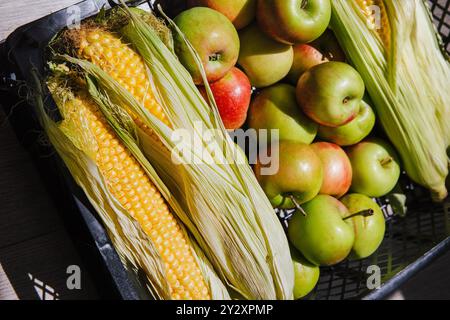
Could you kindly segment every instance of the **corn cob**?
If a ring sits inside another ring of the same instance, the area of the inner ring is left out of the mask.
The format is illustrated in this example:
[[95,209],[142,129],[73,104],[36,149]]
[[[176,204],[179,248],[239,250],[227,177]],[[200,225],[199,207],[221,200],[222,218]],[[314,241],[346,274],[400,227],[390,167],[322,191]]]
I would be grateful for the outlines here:
[[[392,32],[390,24],[387,13],[387,9],[386,6],[382,0],[355,0],[357,4],[360,8],[363,13],[366,17],[369,24],[371,28],[375,29],[377,34],[382,42],[387,51],[390,51],[391,45],[392,44],[391,37]],[[380,25],[377,24],[380,23]]]
[[429,76],[427,80],[429,81],[428,87],[435,89],[429,92],[433,103],[436,107],[436,116],[441,125],[442,131],[447,143],[447,153],[450,162],[450,94],[441,94],[441,90],[446,92],[450,81],[450,62],[448,54],[443,47],[442,40],[439,36],[436,28],[433,23],[432,15],[425,1],[419,1],[416,5],[415,17],[414,21],[414,25],[412,33],[412,45],[414,53],[418,58],[421,64],[421,68],[426,71]]
[[391,87],[395,91],[396,89],[396,77],[398,60],[397,49],[398,45],[394,45],[398,42],[397,35],[398,31],[395,24],[390,21],[389,17],[393,9],[384,2],[384,0],[354,0],[356,4],[360,9],[367,21],[368,29],[372,31],[379,43],[379,47],[382,51],[387,63],[387,70],[386,72],[388,81]]
[[[448,159],[446,153],[449,139],[448,110],[450,99],[448,88],[450,70],[449,65],[437,48],[434,34],[423,17],[427,9],[421,0],[380,0],[376,2],[383,8],[382,13],[387,16],[390,28],[382,28],[374,31],[367,27],[367,18],[361,14],[361,7],[370,3],[360,1],[334,0],[332,4],[333,13],[331,25],[339,41],[351,62],[362,75],[377,112],[379,120],[388,136],[399,152],[402,158],[403,166],[411,179],[417,183],[430,189],[434,200],[441,201],[447,196],[445,179],[448,174]],[[390,55],[386,57],[386,50],[379,33],[391,33]]]
[[[111,192],[125,209],[138,221],[144,231],[152,241],[163,260],[172,298],[177,300],[182,299],[210,299],[210,294],[199,267],[192,254],[192,250],[183,234],[177,221],[170,211],[165,201],[137,161],[123,145],[106,121],[103,115],[90,97],[83,90],[79,90],[74,96],[64,101],[65,114],[79,114],[79,119],[85,119],[84,123],[75,123],[71,125],[86,128],[96,147],[92,155]],[[62,102],[57,97],[55,85],[48,83],[56,100]]]
[[[150,111],[155,116],[165,124],[171,126],[161,107],[156,100],[152,90],[145,64],[139,55],[116,35],[98,26],[83,25],[80,29],[74,29],[66,31],[65,37],[71,40],[76,49],[76,56],[91,62],[97,65],[119,83]],[[142,122],[136,115],[130,113],[136,124],[148,134],[153,136],[153,132],[146,126]]]

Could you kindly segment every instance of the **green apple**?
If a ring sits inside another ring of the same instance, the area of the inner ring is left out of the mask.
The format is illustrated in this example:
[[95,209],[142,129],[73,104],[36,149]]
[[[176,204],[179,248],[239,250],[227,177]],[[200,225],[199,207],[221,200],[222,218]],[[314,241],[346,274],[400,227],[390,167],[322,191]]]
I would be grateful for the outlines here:
[[373,110],[366,102],[362,101],[358,115],[351,122],[339,127],[331,127],[321,126],[319,127],[318,136],[323,140],[335,143],[341,146],[350,146],[358,143],[368,136],[375,126],[375,114]]
[[297,98],[300,106],[306,115],[318,123],[325,126],[336,127],[344,125],[350,122],[358,115],[361,103],[365,90],[365,86],[363,80],[360,75],[354,68],[347,64],[340,62],[327,62],[316,66],[310,69],[303,74],[299,80],[297,87]]
[[[203,7],[194,7],[179,14],[174,21],[198,53],[206,73],[208,82],[213,82],[218,80],[225,76],[236,63],[239,55],[240,46],[238,33],[232,23],[222,14],[209,8]],[[175,50],[178,57],[183,65],[190,73],[193,79],[196,84],[203,84],[201,74],[187,46],[184,42],[180,35],[175,33],[174,38]]]
[[271,164],[278,163],[278,170],[275,174],[269,175],[264,175],[263,168],[267,167],[259,158],[254,168],[256,177],[271,202],[274,207],[285,209],[295,208],[297,204],[301,204],[311,200],[319,193],[322,184],[323,176],[322,164],[320,159],[309,145],[288,141],[281,141],[276,145],[270,146]]
[[361,142],[358,144],[347,148],[347,153],[352,164],[353,174],[351,190],[356,193],[360,193],[370,197],[380,197],[386,195],[395,187],[400,176],[399,158],[394,148],[388,143],[379,139],[372,138]]
[[257,9],[257,19],[260,26],[270,37],[282,43],[288,44],[307,43],[317,39],[325,31],[329,24],[331,16],[331,5],[330,0],[258,0]]
[[279,140],[286,140],[308,144],[312,143],[316,136],[319,126],[303,114],[297,104],[296,97],[295,87],[281,83],[264,89],[258,93],[251,103],[248,118],[249,127],[257,130],[264,129],[279,129]]
[[306,260],[294,247],[290,246],[291,248],[291,256],[293,261],[294,267],[294,299],[300,299],[308,295],[316,286],[320,276],[320,268]]
[[325,266],[329,266],[334,265],[342,261],[348,256],[352,249],[355,237],[354,232],[351,226],[342,219],[348,215],[348,210],[339,200],[327,195],[319,195],[313,200],[302,205],[305,214],[299,211],[296,212],[289,223],[288,232],[288,236],[293,245],[311,262],[316,265]]
[[239,56],[238,62],[251,81],[252,85],[258,88],[270,86],[282,79],[287,75],[292,65],[294,55],[292,46],[279,43],[271,39],[259,30],[256,24],[253,24],[240,31],[239,36],[240,36],[241,50]]
[[208,7],[222,13],[224,15],[231,21],[237,30],[239,30],[245,27],[255,18],[256,10],[256,0],[188,0],[187,3],[188,7],[195,7],[197,6]]
[[[363,259],[368,257],[374,253],[380,245],[384,237],[385,231],[385,219],[382,211],[378,204],[368,197],[361,194],[349,194],[341,199],[342,203],[349,209],[349,218],[345,221],[349,223],[354,230],[355,235],[355,239],[350,257],[354,259]],[[363,212],[370,212],[370,214],[357,214]]]

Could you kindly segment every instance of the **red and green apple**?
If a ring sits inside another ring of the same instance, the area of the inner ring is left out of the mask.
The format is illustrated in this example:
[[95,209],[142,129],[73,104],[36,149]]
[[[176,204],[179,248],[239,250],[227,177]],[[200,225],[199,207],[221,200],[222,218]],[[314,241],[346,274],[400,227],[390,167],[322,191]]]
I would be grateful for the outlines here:
[[375,114],[373,110],[366,102],[362,101],[359,112],[355,119],[345,125],[338,127],[319,126],[318,137],[323,140],[335,143],[341,146],[350,146],[358,143],[368,136],[375,126]]
[[352,67],[346,63],[338,62],[327,62],[315,66],[304,73],[299,80],[297,87],[297,98],[300,106],[306,115],[321,125],[333,127],[338,127],[348,123],[357,117],[364,94],[365,90],[364,82],[359,73]]
[[331,5],[330,0],[258,0],[257,7],[257,20],[262,30],[272,38],[282,43],[289,44],[308,43],[316,39],[321,36],[328,26],[331,18]]
[[187,4],[189,8],[194,7],[200,6],[204,7],[208,7],[217,11],[221,13],[227,17],[233,24],[237,30],[239,30],[245,27],[255,18],[256,10],[256,0],[187,0]]
[[347,193],[352,183],[352,167],[349,158],[343,149],[339,146],[335,144],[326,142],[318,142],[310,145],[322,161],[324,173],[323,183],[319,193],[333,196],[339,198]]
[[[240,46],[238,33],[230,21],[222,14],[212,9],[204,7],[194,7],[179,14],[174,20],[176,24],[198,53],[206,73],[208,82],[213,82],[218,80],[225,76],[236,63],[239,55]],[[201,73],[190,51],[180,35],[174,34],[174,40],[175,50],[178,57],[183,65],[189,72],[197,85],[203,84]]]
[[345,62],[346,58],[332,31],[327,28],[327,31],[314,41],[308,44],[300,44],[294,45],[294,59],[293,64],[287,78],[290,83],[294,85],[297,85],[299,79],[304,72],[313,67],[319,64],[331,61],[336,61]]

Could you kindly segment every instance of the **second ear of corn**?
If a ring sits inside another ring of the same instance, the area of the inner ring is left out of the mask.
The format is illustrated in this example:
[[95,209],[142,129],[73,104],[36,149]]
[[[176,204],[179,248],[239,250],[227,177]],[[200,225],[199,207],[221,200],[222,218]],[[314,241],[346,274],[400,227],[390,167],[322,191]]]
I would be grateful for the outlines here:
[[89,151],[90,156],[94,161],[107,184],[108,189],[130,215],[137,220],[143,230],[153,243],[163,262],[166,272],[165,276],[168,282],[172,299],[189,299],[202,300],[211,298],[210,292],[197,262],[194,256],[189,242],[180,228],[179,223],[172,214],[166,202],[140,165],[125,147],[108,124],[95,103],[85,90],[77,90],[73,95],[68,93],[61,86],[61,82],[49,81],[49,87],[56,102],[65,117],[60,126],[67,129],[81,128],[80,135],[84,135],[85,139],[78,139],[78,141],[90,141],[85,145],[80,147]]
[[[430,190],[435,201],[442,201],[448,194],[444,183],[448,174],[449,160],[446,152],[450,144],[449,116],[450,94],[448,87],[450,80],[450,65],[441,52],[426,5],[423,0],[333,0],[332,5],[332,14],[331,25],[341,45],[350,61],[362,75],[377,112],[378,118],[384,130],[401,155],[403,166],[411,179]],[[378,19],[379,25],[374,25],[374,19]]]

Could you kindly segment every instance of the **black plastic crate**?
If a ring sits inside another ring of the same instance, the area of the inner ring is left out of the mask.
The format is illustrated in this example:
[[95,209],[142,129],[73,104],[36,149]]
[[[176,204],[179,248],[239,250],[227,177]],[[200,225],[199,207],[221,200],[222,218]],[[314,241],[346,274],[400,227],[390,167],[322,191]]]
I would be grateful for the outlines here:
[[[53,151],[51,147],[40,144],[39,127],[33,114],[33,107],[26,104],[23,100],[24,93],[21,84],[31,81],[28,70],[33,66],[43,73],[45,61],[43,52],[49,40],[66,25],[68,11],[64,9],[22,27],[9,36],[5,43],[0,44],[0,56],[5,63],[0,67],[0,99],[19,138],[31,153],[50,192],[53,196],[68,227],[77,240],[83,232],[83,241],[90,240],[90,245],[79,245],[79,250],[86,259],[86,264],[97,276],[97,285],[103,289],[103,296],[109,298],[136,299],[147,298],[147,295],[139,291],[134,278],[129,275],[123,266],[95,212],[81,190],[74,182],[61,160]],[[435,204],[431,202],[427,192],[412,184],[404,175],[401,186],[407,195],[408,214],[404,217],[394,214],[388,199],[377,199],[387,218],[386,235],[382,244],[375,254],[367,259],[359,261],[347,261],[335,266],[321,269],[321,275],[317,288],[305,299],[382,299],[391,293],[413,275],[450,247],[450,199],[442,204]],[[450,51],[450,0],[431,0],[430,3],[437,27],[443,38],[443,50]],[[78,4],[83,19],[97,14],[102,7],[109,8],[116,5],[116,1],[108,0],[85,0]],[[366,270],[374,264],[381,269],[382,281],[381,289],[369,290],[366,283],[370,275]],[[160,1],[167,14],[172,17],[182,10],[185,4],[185,0],[166,0]],[[130,1],[131,5],[142,5],[153,8],[155,1],[141,1]],[[286,221],[290,214],[286,212],[279,212],[281,220]],[[20,102],[22,106],[11,112]]]

